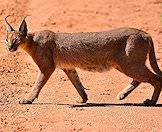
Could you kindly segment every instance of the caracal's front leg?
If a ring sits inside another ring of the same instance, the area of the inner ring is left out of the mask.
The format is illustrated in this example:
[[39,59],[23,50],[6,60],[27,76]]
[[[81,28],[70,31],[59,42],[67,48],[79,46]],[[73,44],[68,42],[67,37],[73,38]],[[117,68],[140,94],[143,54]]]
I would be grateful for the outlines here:
[[79,102],[84,103],[86,103],[88,99],[87,96],[87,95],[84,89],[85,89],[81,82],[80,81],[79,77],[75,69],[70,70],[64,69],[63,70],[66,74],[74,86],[81,97],[82,99],[83,100]]
[[31,92],[28,96],[28,97],[24,99],[19,102],[21,104],[32,104],[33,101],[37,98],[38,98],[38,96],[41,90],[51,75],[53,73],[54,69],[47,69],[46,73],[42,73],[43,72],[39,71],[40,73],[39,73],[36,81]]
[[[55,69],[55,65],[51,55],[50,52],[46,51],[42,51],[41,49],[38,49],[36,53],[34,55],[33,59],[37,65],[39,69],[39,72],[36,80],[32,90],[28,96],[24,99],[19,102],[21,104],[31,104],[37,97],[38,99],[38,96],[41,90],[51,75],[54,71]],[[47,54],[48,53],[50,54]]]
[[36,81],[31,92],[30,93],[27,97],[27,98],[24,99],[19,102],[21,104],[32,104],[33,101],[37,98],[38,98],[38,96],[41,90],[51,75],[53,73],[54,69],[47,69],[46,73],[44,73],[41,71],[40,70]]

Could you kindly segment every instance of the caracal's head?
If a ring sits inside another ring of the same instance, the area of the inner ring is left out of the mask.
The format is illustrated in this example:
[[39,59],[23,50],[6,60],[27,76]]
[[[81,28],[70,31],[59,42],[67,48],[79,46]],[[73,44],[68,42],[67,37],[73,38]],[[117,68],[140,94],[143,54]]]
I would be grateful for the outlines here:
[[19,28],[19,30],[14,30],[10,24],[8,23],[7,19],[8,15],[5,19],[6,25],[7,36],[6,37],[6,43],[7,47],[9,50],[9,51],[13,52],[17,50],[17,49],[21,44],[25,43],[25,42],[27,35],[27,25],[25,21],[25,17],[23,20]]

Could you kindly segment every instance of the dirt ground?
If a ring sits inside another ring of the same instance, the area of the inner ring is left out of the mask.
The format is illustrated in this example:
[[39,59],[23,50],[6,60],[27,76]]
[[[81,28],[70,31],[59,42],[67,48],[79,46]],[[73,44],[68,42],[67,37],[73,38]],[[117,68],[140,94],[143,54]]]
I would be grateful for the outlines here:
[[81,105],[76,102],[79,98],[79,96],[75,89],[62,71],[57,69],[42,90],[38,99],[31,105],[21,105],[17,102],[28,94],[32,88],[38,71],[37,67],[29,56],[23,51],[21,49],[14,53],[10,53],[5,46],[5,36],[4,17],[8,15],[13,15],[9,19],[13,26],[17,29],[24,15],[28,15],[27,20],[28,27],[30,32],[47,29],[57,32],[79,32],[102,31],[120,27],[132,27],[141,29],[151,34],[154,40],[157,59],[160,67],[162,70],[162,0],[79,0],[9,0],[0,0],[0,83],[0,132],[22,132],[20,131],[43,132],[78,132],[82,131],[87,132],[162,132],[162,96],[160,96],[157,107],[147,107],[139,105],[147,98],[150,98],[154,88],[148,84],[142,84],[124,100],[120,101],[116,99],[117,93],[131,82],[131,79],[115,70],[103,73],[94,73],[78,70],[81,79],[83,83],[88,89],[86,91],[89,97],[88,105]]

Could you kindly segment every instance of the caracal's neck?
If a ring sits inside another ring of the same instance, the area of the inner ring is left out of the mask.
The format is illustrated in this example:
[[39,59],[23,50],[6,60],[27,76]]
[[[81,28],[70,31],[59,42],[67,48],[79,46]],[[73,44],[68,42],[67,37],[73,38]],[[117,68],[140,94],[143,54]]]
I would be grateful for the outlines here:
[[33,34],[28,34],[26,38],[25,38],[23,43],[19,45],[21,46],[20,47],[30,55],[31,55],[31,57],[34,52],[35,48],[32,47],[34,47]]

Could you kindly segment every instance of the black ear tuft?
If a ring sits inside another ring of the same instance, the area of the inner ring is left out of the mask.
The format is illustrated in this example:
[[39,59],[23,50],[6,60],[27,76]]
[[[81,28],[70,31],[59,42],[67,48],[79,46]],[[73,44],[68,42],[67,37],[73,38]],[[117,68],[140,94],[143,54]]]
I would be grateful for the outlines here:
[[27,29],[27,25],[25,19],[26,18],[25,16],[19,28],[19,30],[25,38],[27,35],[27,31],[28,31]]
[[14,30],[10,24],[8,23],[7,18],[11,15],[7,15],[9,16],[5,17],[6,27],[6,31],[9,32],[14,31]]

